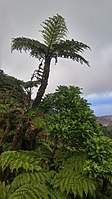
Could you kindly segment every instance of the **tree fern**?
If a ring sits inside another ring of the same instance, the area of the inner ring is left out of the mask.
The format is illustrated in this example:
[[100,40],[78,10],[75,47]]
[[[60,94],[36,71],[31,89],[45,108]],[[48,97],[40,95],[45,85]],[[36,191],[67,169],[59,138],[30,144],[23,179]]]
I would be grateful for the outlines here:
[[[29,53],[31,56],[36,58],[40,60],[42,67],[41,79],[41,83],[39,88],[37,92],[37,96],[33,102],[33,107],[37,107],[40,103],[43,96],[45,92],[46,87],[47,87],[50,70],[51,61],[52,57],[54,59],[56,64],[57,62],[58,57],[62,57],[71,59],[81,63],[85,63],[85,64],[89,65],[88,61],[80,54],[86,49],[89,49],[89,47],[81,42],[74,41],[73,39],[71,40],[65,40],[66,35],[67,33],[67,29],[65,21],[65,19],[61,16],[57,14],[56,16],[50,17],[42,23],[42,29],[41,31],[44,42],[45,43],[42,43],[37,40],[27,38],[23,37],[13,38],[12,43],[11,50],[17,50],[21,52],[22,50]],[[35,71],[39,71],[39,69]]]

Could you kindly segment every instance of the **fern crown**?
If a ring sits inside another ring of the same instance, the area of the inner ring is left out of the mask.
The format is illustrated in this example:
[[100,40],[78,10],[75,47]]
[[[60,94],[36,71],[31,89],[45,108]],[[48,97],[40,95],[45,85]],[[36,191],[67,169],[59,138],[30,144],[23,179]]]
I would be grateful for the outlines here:
[[43,29],[39,31],[42,33],[42,36],[44,43],[39,42],[38,40],[31,39],[23,37],[13,38],[12,40],[11,51],[17,50],[21,52],[22,52],[22,50],[26,52],[29,52],[30,56],[37,58],[40,60],[44,60],[45,58],[46,57],[51,59],[54,58],[55,60],[55,65],[57,62],[59,57],[60,58],[64,58],[71,59],[74,61],[80,62],[82,64],[84,63],[88,65],[89,67],[89,62],[81,55],[86,49],[90,49],[90,47],[85,44],[81,42],[75,41],[74,39],[70,40],[66,39],[68,30],[65,21],[65,19],[61,16],[57,14],[56,16],[50,17],[47,19],[41,24],[42,28]]

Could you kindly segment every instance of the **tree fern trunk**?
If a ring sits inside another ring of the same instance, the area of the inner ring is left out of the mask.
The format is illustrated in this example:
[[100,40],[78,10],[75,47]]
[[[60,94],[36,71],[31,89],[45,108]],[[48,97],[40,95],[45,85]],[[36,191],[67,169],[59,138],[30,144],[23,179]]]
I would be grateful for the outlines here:
[[49,74],[50,70],[50,66],[51,58],[47,56],[45,60],[45,62],[43,74],[40,87],[39,88],[35,99],[34,99],[32,107],[34,107],[32,108],[38,107],[45,92],[48,82]]

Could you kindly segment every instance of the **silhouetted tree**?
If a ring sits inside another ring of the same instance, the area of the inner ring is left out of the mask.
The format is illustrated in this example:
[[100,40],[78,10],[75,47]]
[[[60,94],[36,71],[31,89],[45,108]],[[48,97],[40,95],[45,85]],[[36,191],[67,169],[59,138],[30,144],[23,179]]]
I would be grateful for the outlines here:
[[50,69],[51,62],[52,58],[54,58],[56,64],[57,62],[58,57],[59,57],[71,59],[75,61],[89,65],[88,61],[84,58],[82,56],[80,53],[83,53],[85,49],[87,49],[90,47],[85,44],[84,43],[72,40],[67,40],[65,39],[67,31],[67,29],[65,21],[63,17],[57,14],[56,16],[50,17],[44,22],[43,21],[42,28],[41,32],[43,37],[43,43],[42,43],[37,40],[35,40],[23,37],[14,38],[12,41],[12,51],[16,49],[20,51],[20,53],[23,49],[25,52],[29,52],[30,56],[37,58],[40,62],[38,70],[35,70],[34,76],[38,79],[40,80],[40,86],[37,93],[36,97],[33,103],[33,107],[37,107],[39,105],[42,98],[45,92],[46,87],[47,87]]

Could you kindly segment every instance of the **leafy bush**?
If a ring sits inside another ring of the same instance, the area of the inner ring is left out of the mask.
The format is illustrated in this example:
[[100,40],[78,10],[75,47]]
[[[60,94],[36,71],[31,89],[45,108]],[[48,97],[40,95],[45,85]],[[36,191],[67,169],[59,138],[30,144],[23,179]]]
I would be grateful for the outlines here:
[[61,142],[66,145],[74,147],[79,149],[79,147],[85,147],[85,141],[91,137],[89,136],[99,135],[101,130],[99,125],[98,125],[96,121],[96,117],[94,116],[93,112],[90,108],[89,105],[85,99],[80,96],[81,93],[79,88],[78,87],[70,86],[71,87],[63,86],[59,86],[55,93],[46,95],[41,104],[40,105],[40,110],[44,112],[46,115],[46,123],[49,135],[55,137],[57,136],[59,140],[59,143],[61,139]]

